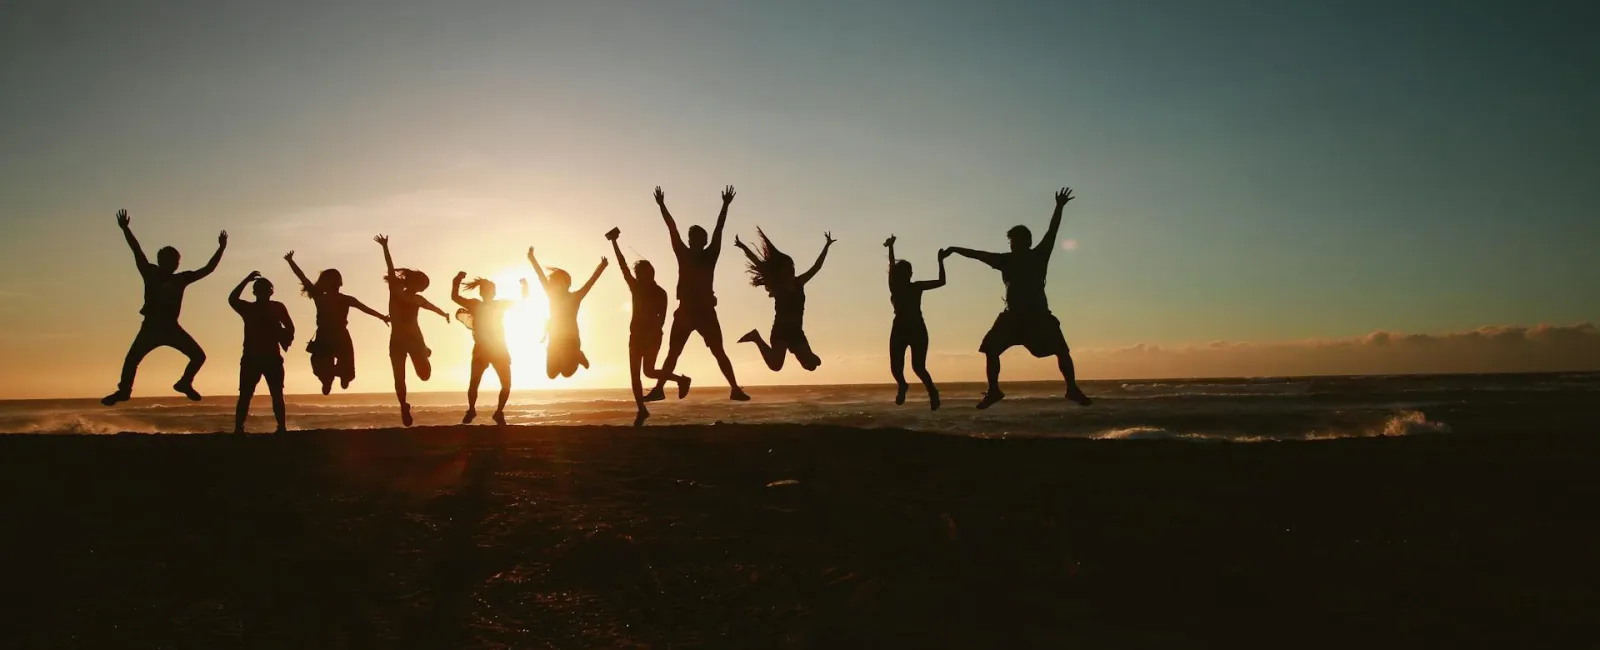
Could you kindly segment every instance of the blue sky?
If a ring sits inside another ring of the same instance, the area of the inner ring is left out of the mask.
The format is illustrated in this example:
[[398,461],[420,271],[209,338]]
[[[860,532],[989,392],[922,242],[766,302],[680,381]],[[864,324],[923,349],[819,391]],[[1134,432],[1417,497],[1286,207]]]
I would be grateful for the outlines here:
[[[213,391],[229,388],[240,327],[222,297],[250,269],[266,272],[307,330],[311,303],[294,295],[280,254],[294,248],[307,269],[339,266],[354,296],[382,304],[375,232],[392,234],[399,261],[429,271],[442,304],[452,273],[529,274],[521,254],[529,244],[581,277],[608,248],[600,234],[617,224],[627,244],[671,274],[666,238],[648,194],[659,183],[682,223],[710,223],[722,184],[738,185],[729,236],[763,226],[785,250],[806,261],[831,229],[840,242],[809,291],[808,332],[827,363],[818,373],[764,371],[749,348],[734,352],[745,382],[882,381],[889,311],[880,242],[892,232],[925,278],[941,245],[1002,249],[1009,225],[1045,228],[1055,187],[1077,188],[1061,235],[1078,246],[1055,256],[1048,291],[1075,349],[1354,337],[1376,330],[1447,332],[1492,325],[1570,324],[1600,318],[1600,279],[1591,260],[1600,235],[1600,103],[1599,9],[1583,3],[1379,2],[729,2],[391,2],[0,2],[0,306],[8,315],[0,395],[97,394],[111,389],[121,354],[137,326],[138,282],[111,215],[127,206],[146,248],[177,244],[189,266],[202,263],[219,228],[235,241],[217,276],[191,290],[184,322],[211,351]],[[950,260],[951,285],[925,300],[935,350],[951,359],[934,373],[971,379],[982,367],[972,350],[1001,305],[999,276],[972,261]],[[624,287],[612,271],[585,307],[591,355],[612,363],[573,385],[621,384]],[[770,324],[770,300],[744,282],[730,250],[718,281],[729,336]],[[383,326],[357,323],[365,390],[387,389]],[[459,327],[428,330],[445,363],[465,353]],[[164,380],[180,364],[173,355],[152,357],[148,372]],[[712,378],[709,356],[690,346],[688,369]],[[1017,358],[1012,367],[1047,377],[1050,364]],[[295,351],[290,377],[309,385],[303,357]]]

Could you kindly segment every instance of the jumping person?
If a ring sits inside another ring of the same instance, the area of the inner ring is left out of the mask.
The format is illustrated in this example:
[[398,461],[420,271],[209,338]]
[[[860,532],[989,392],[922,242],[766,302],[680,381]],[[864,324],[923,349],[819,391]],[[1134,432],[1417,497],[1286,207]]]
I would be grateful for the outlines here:
[[[662,367],[662,373],[647,400],[661,399],[664,385],[673,371],[690,334],[698,332],[716,360],[721,371],[730,386],[730,400],[746,401],[750,398],[738,385],[732,365],[724,349],[722,331],[716,310],[717,301],[714,292],[715,267],[719,257],[728,208],[736,193],[730,184],[721,194],[722,203],[714,231],[708,243],[706,230],[696,224],[688,229],[689,243],[685,245],[675,221],[665,205],[665,196],[660,187],[655,188],[654,197],[671,236],[672,247],[679,266],[676,296],[678,301],[670,333],[668,353]],[[687,395],[687,384],[680,384],[680,398]]]
[[389,352],[397,399],[400,403],[402,423],[408,427],[414,424],[407,392],[405,368],[408,357],[420,381],[428,381],[431,375],[431,350],[426,346],[418,320],[419,310],[426,309],[443,317],[448,324],[451,317],[420,294],[431,284],[427,275],[415,269],[395,268],[388,244],[390,238],[381,234],[373,238],[382,248],[387,271],[385,279],[389,289],[389,314],[391,325]]
[[[286,416],[283,392],[285,375],[281,351],[287,351],[294,338],[294,324],[285,305],[271,299],[274,292],[273,284],[256,271],[252,271],[235,288],[229,296],[229,305],[242,318],[244,325],[243,351],[240,362],[239,393],[236,407],[234,433],[245,434],[245,422],[256,387],[261,380],[265,379],[271,398],[277,433],[286,431]],[[247,302],[241,298],[246,285],[251,285],[255,301]]]
[[172,347],[188,357],[188,363],[180,379],[172,388],[194,402],[203,399],[193,386],[193,381],[207,359],[203,349],[178,323],[184,292],[188,286],[214,273],[226,248],[228,236],[225,230],[218,235],[218,248],[207,264],[197,270],[177,272],[181,254],[169,245],[158,250],[157,263],[151,265],[131,229],[131,220],[125,208],[117,213],[117,221],[132,252],[144,284],[143,322],[125,358],[117,390],[101,400],[102,404],[110,406],[130,399],[138,367],[148,353],[159,347]]
[[336,377],[342,389],[348,389],[355,376],[354,346],[348,330],[348,313],[352,307],[389,324],[390,318],[368,307],[353,297],[341,293],[342,276],[337,269],[324,269],[314,284],[294,261],[294,251],[283,256],[302,285],[302,293],[313,300],[316,308],[316,330],[306,349],[310,353],[313,372],[321,383],[322,394],[328,395]]
[[[504,318],[506,312],[515,302],[496,299],[496,284],[480,277],[464,285],[468,290],[477,289],[480,299],[462,298],[460,291],[467,274],[461,271],[453,278],[451,299],[465,311],[465,317],[457,317],[459,321],[471,328],[474,339],[468,390],[468,408],[462,420],[462,424],[470,424],[476,416],[475,408],[481,379],[486,369],[493,366],[500,383],[497,407],[492,420],[501,425],[505,424],[504,409],[511,390],[511,359],[504,335]],[[528,284],[525,279],[521,283],[523,300],[528,297]]]
[[775,315],[770,334],[770,344],[763,340],[758,330],[752,330],[738,340],[756,344],[768,367],[774,371],[781,370],[790,351],[805,370],[814,371],[822,362],[812,350],[803,328],[805,301],[804,287],[820,270],[834,241],[830,233],[825,233],[825,245],[812,267],[804,273],[797,276],[793,259],[775,247],[758,227],[761,250],[759,254],[751,249],[736,237],[734,245],[746,254],[752,286],[765,287],[774,301]]
[[937,410],[940,405],[939,393],[926,367],[929,338],[921,307],[923,292],[946,286],[945,260],[951,253],[947,250],[941,250],[938,255],[939,275],[937,280],[913,281],[913,268],[909,261],[896,259],[894,247],[897,238],[891,236],[883,243],[888,250],[889,265],[888,280],[894,315],[890,336],[890,369],[897,386],[896,405],[904,404],[908,387],[904,375],[905,355],[909,347],[912,369],[926,389],[931,410]]
[[1037,247],[1031,245],[1031,232],[1020,224],[1007,231],[1011,251],[1004,254],[952,247],[949,252],[980,261],[1001,272],[1006,288],[1006,308],[999,314],[979,348],[986,355],[987,391],[977,407],[984,410],[1004,398],[998,383],[1001,354],[1012,346],[1021,345],[1036,357],[1055,356],[1067,387],[1066,398],[1086,407],[1091,401],[1076,383],[1074,366],[1058,320],[1049,309],[1045,289],[1048,262],[1055,245],[1064,206],[1074,198],[1069,188],[1062,188],[1055,196],[1056,202],[1049,227]]
[[[631,272],[618,242],[620,230],[615,228],[606,235],[612,244],[621,272],[630,291],[632,302],[629,342],[629,374],[637,409],[635,426],[642,426],[649,416],[640,376],[677,382],[680,398],[688,393],[691,383],[691,378],[656,370],[656,362],[661,346],[668,299],[666,292],[656,281],[653,265],[648,260],[637,260]],[[659,393],[662,389],[658,386],[655,390]],[[655,399],[663,398],[658,394]]]
[[552,379],[558,376],[571,377],[580,367],[589,368],[589,361],[582,351],[578,319],[578,313],[581,303],[610,262],[604,256],[586,283],[576,291],[571,291],[572,279],[567,272],[559,268],[553,269],[548,276],[537,260],[533,246],[528,248],[528,259],[535,271],[548,298],[547,349],[547,376]]

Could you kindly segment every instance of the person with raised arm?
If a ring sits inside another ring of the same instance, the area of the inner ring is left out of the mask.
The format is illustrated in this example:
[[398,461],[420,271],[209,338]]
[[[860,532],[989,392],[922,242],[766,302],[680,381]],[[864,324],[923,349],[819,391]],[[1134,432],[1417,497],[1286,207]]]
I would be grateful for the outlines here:
[[832,245],[835,241],[829,233],[824,233],[825,245],[812,267],[797,277],[793,259],[775,247],[766,235],[758,228],[761,250],[758,254],[736,237],[734,245],[746,255],[752,286],[765,287],[774,301],[775,315],[770,334],[770,344],[763,340],[758,330],[752,330],[738,340],[755,344],[768,367],[774,371],[781,370],[787,356],[791,351],[804,370],[812,371],[821,365],[821,360],[812,350],[803,328],[805,301],[804,287],[820,270]]
[[[505,425],[504,409],[511,390],[511,359],[504,332],[505,313],[516,303],[497,299],[497,287],[491,280],[477,278],[462,285],[468,274],[460,271],[453,279],[451,296],[453,301],[462,308],[457,320],[472,329],[474,341],[468,391],[468,408],[462,420],[462,424],[470,424],[476,417],[476,405],[480,383],[486,369],[493,366],[500,383],[497,406],[492,418],[499,425]],[[466,298],[459,294],[464,285],[469,290],[477,289],[480,298]],[[526,279],[521,281],[522,298],[526,300],[530,292]]]
[[609,263],[608,258],[603,257],[586,283],[576,291],[571,291],[572,279],[567,272],[559,268],[553,269],[548,276],[538,261],[533,247],[528,248],[528,260],[534,269],[548,300],[547,345],[547,376],[552,379],[558,376],[571,377],[580,367],[589,368],[589,362],[582,350],[578,319],[578,313],[582,302]]
[[945,260],[951,253],[947,250],[940,250],[938,256],[939,275],[937,280],[912,281],[913,269],[909,260],[896,259],[895,250],[896,237],[892,235],[883,244],[888,250],[889,267],[888,282],[894,315],[890,336],[890,369],[897,386],[896,405],[904,404],[908,387],[904,374],[906,351],[910,349],[912,369],[926,389],[931,410],[938,410],[940,403],[939,391],[925,366],[930,337],[922,313],[922,293],[942,287],[946,284]]
[[977,407],[984,410],[1004,398],[998,383],[1001,354],[1013,346],[1022,345],[1036,357],[1055,356],[1067,387],[1066,398],[1086,407],[1093,401],[1082,392],[1076,381],[1074,365],[1058,320],[1050,311],[1045,291],[1048,262],[1055,245],[1064,206],[1074,198],[1069,188],[1062,188],[1055,196],[1055,206],[1048,229],[1037,246],[1032,246],[1030,230],[1021,224],[1007,231],[1010,252],[994,253],[958,247],[950,247],[947,252],[980,261],[1001,272],[1006,289],[1005,297],[1006,307],[997,317],[979,348],[986,356],[987,391]]
[[[668,354],[662,366],[662,376],[657,378],[657,384],[646,399],[652,401],[662,398],[664,385],[673,371],[690,334],[698,332],[716,360],[721,371],[730,386],[730,400],[746,401],[750,398],[737,383],[732,364],[724,350],[723,335],[716,309],[717,302],[714,291],[715,268],[719,257],[728,208],[736,194],[730,184],[721,195],[722,203],[714,231],[708,242],[706,230],[696,224],[689,228],[687,245],[680,236],[677,224],[665,205],[665,195],[660,187],[655,188],[654,197],[670,235],[673,250],[679,266],[676,296],[678,300],[670,332]],[[687,384],[680,384],[680,399],[687,394]]]
[[174,247],[167,246],[158,250],[156,264],[150,263],[131,229],[131,219],[126,209],[117,212],[117,222],[133,255],[144,285],[143,322],[125,357],[117,390],[100,401],[108,407],[130,399],[139,365],[147,354],[159,347],[172,347],[186,356],[188,363],[179,381],[172,388],[194,402],[203,399],[192,383],[206,360],[206,353],[178,322],[185,290],[192,284],[206,277],[215,271],[227,246],[228,234],[224,230],[218,235],[218,249],[204,266],[195,270],[179,272],[180,254]]
[[619,244],[620,230],[615,228],[605,235],[611,243],[622,274],[631,294],[632,302],[629,336],[629,375],[637,410],[634,426],[642,426],[649,415],[640,375],[648,378],[669,380],[677,383],[680,397],[687,394],[692,380],[688,377],[657,370],[656,363],[662,341],[668,303],[666,291],[656,282],[654,266],[647,260],[637,260],[631,271]]
[[[229,296],[229,305],[242,318],[244,326],[243,350],[240,362],[239,392],[235,415],[234,434],[245,434],[245,422],[256,387],[265,378],[271,398],[277,433],[286,431],[286,411],[284,397],[284,370],[282,352],[287,350],[293,341],[295,332],[293,322],[285,305],[272,299],[274,285],[257,271],[252,271],[235,288]],[[251,285],[255,300],[250,302],[243,300],[242,295],[246,285]]]
[[450,316],[420,294],[431,285],[428,276],[419,270],[395,267],[388,244],[390,238],[379,233],[374,239],[382,248],[387,271],[384,278],[389,290],[389,315],[391,322],[389,353],[397,398],[400,404],[402,424],[408,427],[414,423],[408,398],[406,379],[406,361],[408,357],[420,381],[428,381],[431,376],[431,351],[425,343],[418,320],[419,310],[425,309],[443,317],[448,324]]
[[316,331],[307,346],[314,375],[320,382],[323,396],[330,394],[334,379],[338,379],[342,389],[348,389],[356,374],[353,342],[348,330],[348,314],[351,307],[389,324],[391,318],[368,307],[355,298],[342,293],[342,273],[332,268],[321,271],[313,284],[294,260],[294,251],[290,251],[283,257],[302,285],[302,294],[313,300],[316,310]]

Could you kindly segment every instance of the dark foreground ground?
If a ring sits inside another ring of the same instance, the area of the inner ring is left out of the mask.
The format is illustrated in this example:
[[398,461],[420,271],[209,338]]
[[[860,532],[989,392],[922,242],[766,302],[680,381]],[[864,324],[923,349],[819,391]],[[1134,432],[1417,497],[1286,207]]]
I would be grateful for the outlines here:
[[790,427],[568,428],[310,432],[279,436],[0,437],[1,581],[0,646],[24,648],[434,648],[649,647],[653,648],[1306,647],[1595,647],[1600,616],[1599,437],[1449,435],[1262,444],[1055,440],[979,440],[899,432]]

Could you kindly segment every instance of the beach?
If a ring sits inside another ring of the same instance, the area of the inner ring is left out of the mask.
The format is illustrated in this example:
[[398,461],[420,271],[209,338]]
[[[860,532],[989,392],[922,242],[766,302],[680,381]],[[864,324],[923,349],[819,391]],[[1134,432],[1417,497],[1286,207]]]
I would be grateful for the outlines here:
[[997,439],[833,426],[701,425],[662,427],[442,427],[292,432],[281,435],[16,435],[0,437],[0,495],[7,517],[5,646],[27,648],[393,648],[1213,647],[1238,644],[1287,646],[1576,647],[1594,643],[1600,588],[1594,520],[1600,439],[1568,434],[1481,435],[1456,433],[1248,444],[1163,440]]

